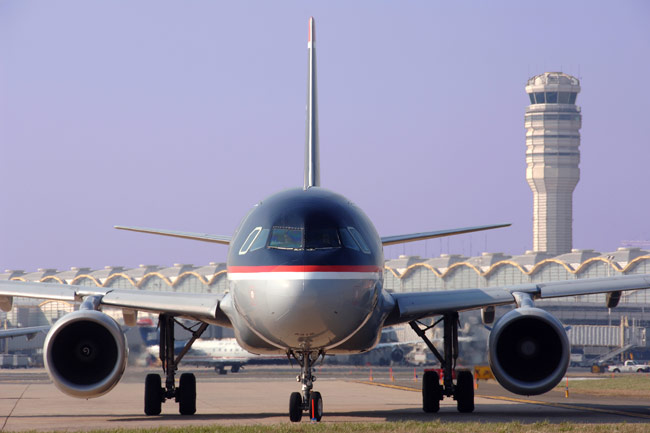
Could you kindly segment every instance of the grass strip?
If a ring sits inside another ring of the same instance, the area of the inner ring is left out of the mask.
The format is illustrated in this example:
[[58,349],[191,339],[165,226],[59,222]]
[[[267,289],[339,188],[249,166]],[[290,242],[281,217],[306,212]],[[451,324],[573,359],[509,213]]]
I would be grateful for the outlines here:
[[[639,373],[635,374],[631,373],[629,374],[622,374],[611,376],[604,376],[603,378],[586,380],[573,380],[569,379],[569,391],[583,394],[603,396],[639,397],[641,398],[645,397],[650,398],[650,377],[644,373]],[[564,389],[567,383],[563,380],[557,387],[559,389]]]
[[611,424],[579,424],[566,422],[557,424],[553,424],[546,421],[527,424],[518,422],[502,423],[482,423],[478,422],[464,423],[444,423],[439,421],[427,422],[407,421],[403,422],[383,423],[307,423],[240,426],[186,426],[178,428],[170,428],[162,427],[150,429],[116,429],[94,430],[90,432],[131,433],[259,433],[319,433],[323,432],[344,433],[427,433],[431,432],[440,433],[552,433],[558,432],[585,433],[644,433],[648,431],[648,425],[644,423],[634,424],[621,423]]

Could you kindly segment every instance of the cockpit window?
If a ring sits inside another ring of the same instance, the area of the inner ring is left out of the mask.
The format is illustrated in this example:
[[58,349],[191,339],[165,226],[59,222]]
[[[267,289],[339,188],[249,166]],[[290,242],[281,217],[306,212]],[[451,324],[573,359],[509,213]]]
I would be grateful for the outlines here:
[[367,254],[370,254],[370,250],[365,241],[359,232],[353,227],[348,227],[348,229],[350,233],[361,249],[361,251]]
[[268,239],[270,230],[268,229],[262,229],[261,231],[252,244],[250,248],[250,252],[255,251],[265,247]]
[[305,249],[310,250],[323,249],[340,248],[341,244],[337,228],[312,228],[305,231]]
[[239,255],[243,255],[247,253],[251,246],[258,236],[260,232],[262,229],[262,227],[255,227],[251,232],[246,239],[239,251]]
[[361,251],[358,245],[350,233],[347,228],[339,228],[339,232],[341,241],[344,247],[350,249],[357,251]]
[[273,227],[271,231],[271,238],[269,244],[269,248],[285,249],[294,250],[299,250],[303,249],[303,231],[301,228]]

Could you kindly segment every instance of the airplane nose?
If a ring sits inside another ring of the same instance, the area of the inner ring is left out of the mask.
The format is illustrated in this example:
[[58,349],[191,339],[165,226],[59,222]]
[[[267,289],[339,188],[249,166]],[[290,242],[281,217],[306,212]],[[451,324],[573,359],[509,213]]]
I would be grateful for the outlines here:
[[291,295],[280,298],[275,306],[281,313],[275,318],[275,329],[284,334],[294,347],[325,347],[339,343],[348,337],[361,326],[372,311],[374,285],[367,282],[358,281],[326,279],[302,279],[301,290],[295,290]]
[[331,278],[305,278],[269,281],[263,287],[259,286],[254,290],[248,290],[254,296],[237,296],[240,311],[249,313],[244,315],[251,326],[270,340],[280,345],[299,349],[309,347],[325,348],[338,344],[346,339],[362,326],[372,312],[376,293],[374,280],[359,280],[337,279]]

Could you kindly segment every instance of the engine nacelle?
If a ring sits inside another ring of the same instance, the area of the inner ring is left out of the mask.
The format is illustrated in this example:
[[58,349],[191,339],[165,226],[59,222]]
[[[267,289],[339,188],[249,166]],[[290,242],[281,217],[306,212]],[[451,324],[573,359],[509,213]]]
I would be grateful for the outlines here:
[[125,337],[116,321],[104,313],[93,310],[78,310],[64,316],[55,323],[46,337],[44,346],[45,358],[45,366],[52,381],[64,393],[74,397],[85,398],[99,397],[112,389],[117,383],[125,370],[128,354],[128,348]]
[[489,337],[488,348],[490,366],[495,377],[503,387],[514,393],[522,395],[537,395],[547,392],[558,384],[566,373],[570,359],[570,344],[564,327],[556,318],[546,311],[532,307],[525,307],[512,310],[503,316],[495,325]]

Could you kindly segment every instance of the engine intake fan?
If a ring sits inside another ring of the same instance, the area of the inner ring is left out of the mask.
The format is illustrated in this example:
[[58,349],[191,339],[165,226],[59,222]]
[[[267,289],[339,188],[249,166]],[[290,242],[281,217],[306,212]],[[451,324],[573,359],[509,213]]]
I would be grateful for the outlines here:
[[565,330],[559,320],[546,311],[532,307],[525,307],[515,309],[507,313],[497,322],[489,336],[489,362],[495,377],[503,387],[514,393],[522,395],[536,395],[544,393],[556,386],[562,379],[568,367],[570,358],[570,344]]
[[56,322],[47,335],[44,346],[46,368],[55,385],[64,393],[75,397],[84,398],[98,397],[110,391],[117,383],[125,370],[128,353],[126,339],[117,322],[109,316],[99,311],[91,310],[78,310],[64,316]]

